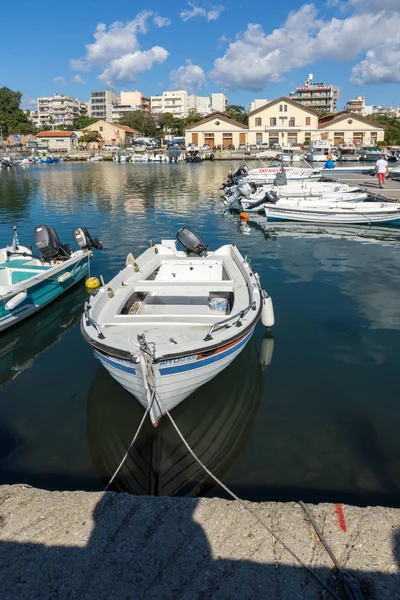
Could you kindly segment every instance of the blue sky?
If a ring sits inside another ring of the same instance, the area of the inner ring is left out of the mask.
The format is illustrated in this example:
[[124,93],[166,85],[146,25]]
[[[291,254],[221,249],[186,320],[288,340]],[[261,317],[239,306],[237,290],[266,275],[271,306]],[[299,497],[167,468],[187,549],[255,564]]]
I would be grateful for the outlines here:
[[168,89],[185,89],[202,95],[222,91],[227,94],[230,103],[247,106],[253,98],[275,98],[288,93],[303,82],[308,73],[313,73],[314,79],[340,87],[339,109],[349,99],[364,92],[367,104],[400,106],[400,0],[321,0],[310,3],[293,0],[270,1],[261,0],[183,1],[114,2],[108,0],[37,3],[21,0],[2,4],[2,42],[7,51],[7,60],[2,61],[0,84],[23,92],[26,107],[38,96],[63,92],[87,101],[93,89],[140,90],[146,95],[154,95]]

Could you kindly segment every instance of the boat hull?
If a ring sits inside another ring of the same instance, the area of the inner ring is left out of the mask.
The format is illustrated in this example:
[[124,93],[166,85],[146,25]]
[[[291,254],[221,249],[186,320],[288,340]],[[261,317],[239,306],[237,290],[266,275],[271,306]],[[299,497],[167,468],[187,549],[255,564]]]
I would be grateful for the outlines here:
[[[233,342],[219,347],[209,356],[198,354],[163,361],[153,364],[157,397],[150,409],[150,415],[153,425],[157,425],[160,418],[182,402],[200,387],[212,379],[228,366],[240,353],[252,337],[254,330],[254,326],[251,330]],[[137,399],[144,408],[148,409],[148,399],[146,391],[146,383],[141,362],[133,363],[99,351],[94,348],[94,354],[114,379]]]
[[[26,282],[26,287],[27,295],[26,299],[15,308],[10,310],[6,308],[7,298],[0,301],[0,332],[20,322],[46,306],[76,284],[86,276],[88,272],[88,265],[87,256],[83,259],[78,257],[75,261],[67,261],[63,269],[57,270],[56,277],[46,278],[45,275],[35,283]],[[59,282],[58,278],[73,269],[73,275],[64,281]]]
[[302,209],[295,210],[279,208],[265,207],[265,213],[268,221],[300,221],[312,223],[348,224],[368,224],[400,221],[400,211],[375,212],[348,210],[339,211],[325,210],[314,211]]

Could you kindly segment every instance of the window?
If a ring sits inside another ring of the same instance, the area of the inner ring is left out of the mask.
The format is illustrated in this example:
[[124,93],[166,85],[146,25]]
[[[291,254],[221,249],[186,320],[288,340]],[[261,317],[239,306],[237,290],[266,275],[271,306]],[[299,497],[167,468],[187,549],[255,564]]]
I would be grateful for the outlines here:
[[260,118],[256,118],[255,121],[255,126],[258,127],[262,125],[262,119]]
[[288,136],[288,144],[292,145],[296,145],[297,143],[297,133],[289,133]]
[[103,126],[100,126],[99,129],[100,132],[103,132]]
[[279,111],[282,112],[283,112],[283,107],[282,103],[279,107]]
[[311,133],[305,133],[305,134],[304,138],[305,142],[310,142],[311,140]]
[[287,104],[285,104],[284,107],[284,112],[287,112]]
[[259,145],[263,142],[263,137],[262,133],[256,133],[256,144]]
[[289,127],[295,127],[295,118],[291,117],[289,119]]
[[270,118],[270,125],[271,127],[274,126],[272,127],[276,126],[276,118]]
[[305,124],[306,126],[310,126],[311,124],[311,117],[306,117],[305,120]]

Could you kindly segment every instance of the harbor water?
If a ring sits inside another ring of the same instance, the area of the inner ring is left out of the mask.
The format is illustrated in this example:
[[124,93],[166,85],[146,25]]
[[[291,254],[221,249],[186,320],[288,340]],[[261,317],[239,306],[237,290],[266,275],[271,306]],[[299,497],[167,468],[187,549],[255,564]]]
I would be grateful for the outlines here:
[[[137,256],[152,242],[173,238],[182,224],[193,228],[212,249],[227,243],[237,244],[243,254],[248,256],[274,302],[276,325],[270,334],[259,323],[253,340],[229,368],[186,400],[173,413],[185,437],[210,468],[241,497],[253,500],[296,500],[395,505],[400,503],[400,406],[398,400],[400,364],[400,230],[393,227],[322,227],[288,224],[266,226],[263,219],[241,222],[238,214],[227,210],[220,201],[219,187],[231,166],[227,162],[192,164],[119,164],[109,163],[42,165],[0,172],[0,234],[3,246],[12,241],[12,226],[17,224],[20,243],[33,244],[33,227],[43,222],[56,228],[62,243],[72,243],[72,228],[83,225],[103,241],[104,251],[95,253],[90,274],[110,279],[124,264],[129,251]],[[23,483],[46,489],[103,490],[127,449],[144,411],[103,369],[80,334],[79,322],[86,293],[83,284],[21,325],[0,335],[0,483]],[[187,453],[166,419],[155,429],[148,423],[111,489],[158,495],[222,495]]]

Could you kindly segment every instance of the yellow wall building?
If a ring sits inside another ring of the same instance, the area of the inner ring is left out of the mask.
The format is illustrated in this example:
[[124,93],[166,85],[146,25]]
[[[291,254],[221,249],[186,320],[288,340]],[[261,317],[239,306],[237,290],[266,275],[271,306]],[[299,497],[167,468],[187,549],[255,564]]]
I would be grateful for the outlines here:
[[300,145],[307,141],[311,141],[318,131],[318,113],[313,109],[307,107],[286,97],[281,97],[250,112],[247,119],[249,130],[248,139],[250,144],[257,144],[266,143],[270,145],[279,144],[282,146],[295,145]]
[[140,135],[139,132],[127,126],[114,124],[103,120],[99,120],[81,130],[83,133],[91,131],[98,131],[102,137],[105,144],[110,144],[116,146],[127,145],[133,142],[134,138]]
[[185,141],[186,145],[193,143],[197,146],[202,146],[207,144],[212,148],[219,145],[226,148],[232,144],[237,148],[241,144],[247,144],[248,126],[233,119],[228,114],[216,112],[196,123],[185,126]]
[[353,144],[357,146],[362,146],[375,145],[380,141],[384,141],[385,131],[384,126],[357,114],[352,113],[348,111],[340,111],[320,118],[319,125],[319,137],[316,139],[329,140],[333,145],[344,144]]

